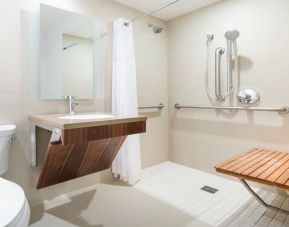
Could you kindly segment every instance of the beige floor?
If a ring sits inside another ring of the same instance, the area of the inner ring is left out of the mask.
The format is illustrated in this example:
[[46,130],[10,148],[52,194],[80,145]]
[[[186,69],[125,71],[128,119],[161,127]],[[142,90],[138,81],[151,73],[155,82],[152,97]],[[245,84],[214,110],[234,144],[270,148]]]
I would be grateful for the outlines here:
[[63,227],[70,226],[93,227],[204,227],[209,225],[193,218],[177,209],[162,202],[134,188],[125,186],[118,182],[114,182],[109,184],[98,184],[96,188],[87,190],[77,195],[72,195],[68,197],[59,198],[49,202],[44,205],[39,205],[31,208],[31,214],[30,227]]
[[[32,207],[30,226],[37,227],[41,226],[46,227],[74,226],[89,227],[206,227],[210,226],[219,227],[289,227],[289,215],[279,212],[268,210],[259,204],[242,185],[238,182],[170,162],[165,162],[142,171],[142,179],[133,187],[127,186],[119,181],[104,184],[104,183],[59,197],[40,205]],[[269,204],[289,210],[289,195],[282,195],[254,187],[255,191]],[[214,194],[205,192],[200,188],[206,184],[219,190]]]

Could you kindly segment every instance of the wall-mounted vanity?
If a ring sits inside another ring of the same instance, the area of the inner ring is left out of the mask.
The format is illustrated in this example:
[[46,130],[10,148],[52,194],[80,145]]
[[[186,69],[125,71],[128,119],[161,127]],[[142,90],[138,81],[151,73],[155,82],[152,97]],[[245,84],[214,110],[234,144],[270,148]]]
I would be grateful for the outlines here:
[[142,116],[115,116],[105,113],[87,113],[89,114],[70,115],[64,114],[42,115],[30,117],[31,129],[31,162],[32,166],[36,166],[37,145],[36,136],[36,127],[43,128],[52,132],[50,142],[47,149],[36,189],[39,189],[100,171],[110,168],[111,164],[124,141],[127,135],[142,133],[146,131],[146,117]]

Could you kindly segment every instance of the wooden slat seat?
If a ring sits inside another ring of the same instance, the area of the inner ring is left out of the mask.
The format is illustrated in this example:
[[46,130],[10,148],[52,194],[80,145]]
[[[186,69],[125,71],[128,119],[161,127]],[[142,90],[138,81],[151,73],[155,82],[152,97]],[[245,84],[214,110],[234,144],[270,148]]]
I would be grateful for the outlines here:
[[237,177],[240,179],[248,180],[269,185],[276,186],[280,188],[289,190],[289,153],[271,150],[259,148],[253,148],[236,156],[216,166],[215,167],[216,171],[225,174]]

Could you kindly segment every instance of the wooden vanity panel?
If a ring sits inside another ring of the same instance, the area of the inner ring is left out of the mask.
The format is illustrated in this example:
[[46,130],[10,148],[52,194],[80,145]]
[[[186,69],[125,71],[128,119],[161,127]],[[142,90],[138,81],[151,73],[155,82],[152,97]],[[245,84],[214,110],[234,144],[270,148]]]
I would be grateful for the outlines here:
[[92,127],[68,129],[62,130],[61,139],[59,142],[49,144],[44,160],[37,186],[37,189],[39,189],[90,174],[110,168],[112,163],[127,135],[142,133],[146,131],[146,121],[138,121],[136,122],[131,122]]
[[65,145],[73,144],[77,143],[81,143],[95,140],[109,138],[117,137],[134,134],[146,132],[146,121],[139,121],[137,122],[133,122],[117,124],[90,127],[84,128],[80,128],[64,130],[62,132],[62,144]]
[[[121,147],[126,137],[126,136],[120,138],[124,138],[123,141],[114,140],[112,139],[108,145],[104,148],[104,152],[103,153],[100,157],[98,161],[98,165],[96,167],[95,165],[96,171],[101,171],[110,168],[111,165]],[[114,151],[116,150],[117,152]],[[118,138],[117,136],[116,138]]]
[[37,189],[39,189],[70,180],[83,176],[107,169],[111,166],[112,162],[113,161],[121,146],[125,140],[126,136],[121,136],[117,137],[109,138],[85,142],[68,145],[58,144],[49,144],[37,186]]

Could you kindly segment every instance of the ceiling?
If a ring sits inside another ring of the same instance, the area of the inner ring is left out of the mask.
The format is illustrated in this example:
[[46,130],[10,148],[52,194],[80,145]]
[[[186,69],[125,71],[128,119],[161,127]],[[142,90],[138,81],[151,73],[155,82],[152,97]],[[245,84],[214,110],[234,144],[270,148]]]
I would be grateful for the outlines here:
[[[159,18],[163,20],[170,20],[193,11],[217,2],[221,1],[223,0],[181,0],[172,5],[153,14],[154,16]],[[152,10],[167,4],[168,3],[172,2],[174,0],[113,0],[127,6],[135,9],[142,12],[148,12]]]

